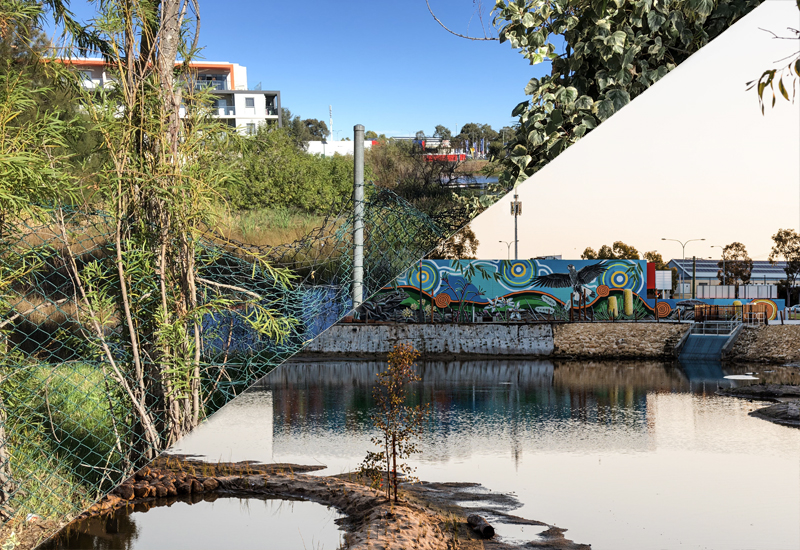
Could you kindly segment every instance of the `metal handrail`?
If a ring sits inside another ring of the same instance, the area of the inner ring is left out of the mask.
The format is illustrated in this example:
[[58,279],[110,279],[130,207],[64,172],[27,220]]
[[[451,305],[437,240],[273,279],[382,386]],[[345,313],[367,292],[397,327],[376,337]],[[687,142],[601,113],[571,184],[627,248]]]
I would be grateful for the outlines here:
[[692,327],[691,334],[710,335],[726,335],[731,333],[742,323],[737,321],[707,321],[695,323]]

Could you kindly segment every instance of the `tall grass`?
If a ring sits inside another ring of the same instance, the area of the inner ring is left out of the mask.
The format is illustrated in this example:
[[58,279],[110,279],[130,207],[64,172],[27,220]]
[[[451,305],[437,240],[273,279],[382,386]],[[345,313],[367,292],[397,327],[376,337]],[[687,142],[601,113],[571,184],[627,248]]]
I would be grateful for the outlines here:
[[94,366],[79,362],[65,362],[54,366],[40,363],[0,371],[1,391],[8,413],[6,429],[12,474],[21,487],[9,503],[18,513],[35,513],[46,518],[55,518],[82,510],[98,497],[88,487],[99,487],[100,492],[110,489],[122,479],[125,460],[119,449],[126,449],[126,434],[124,426],[116,418],[120,411],[118,397],[109,394],[103,373]]
[[265,208],[235,212],[221,212],[218,217],[218,230],[227,238],[248,244],[260,246],[277,246],[290,243],[300,239],[322,224],[323,220],[322,216],[288,208]]

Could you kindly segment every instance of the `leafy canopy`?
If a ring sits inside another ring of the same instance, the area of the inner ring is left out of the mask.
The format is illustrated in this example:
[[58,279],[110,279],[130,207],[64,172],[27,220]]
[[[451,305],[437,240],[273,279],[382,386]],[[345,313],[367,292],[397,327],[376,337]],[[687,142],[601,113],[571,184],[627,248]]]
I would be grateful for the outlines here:
[[579,0],[498,0],[495,6],[495,24],[501,26],[500,41],[509,43],[534,65],[551,61],[551,74],[542,78],[531,78],[524,90],[530,98],[518,104],[511,113],[519,122],[514,138],[508,144],[500,183],[511,186],[529,177],[602,122],[618,111],[757,5],[761,0]]

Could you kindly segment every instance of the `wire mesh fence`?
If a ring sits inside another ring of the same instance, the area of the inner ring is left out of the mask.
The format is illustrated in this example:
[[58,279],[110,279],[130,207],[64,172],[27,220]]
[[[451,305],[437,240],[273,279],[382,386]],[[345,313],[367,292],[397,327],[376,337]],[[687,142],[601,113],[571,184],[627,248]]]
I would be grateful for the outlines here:
[[[69,211],[43,208],[39,217],[5,223],[0,234],[0,521],[31,512],[46,518],[62,519],[76,514],[119,484],[170,440],[164,432],[171,429],[163,397],[176,394],[175,383],[166,379],[143,345],[142,369],[136,369],[125,331],[132,325],[143,342],[154,341],[163,327],[154,322],[153,287],[159,283],[154,277],[127,281],[134,313],[129,320],[110,297],[119,289],[107,283],[118,259],[113,237],[113,220],[102,212]],[[231,304],[201,313],[197,369],[201,415],[207,417],[292,355],[351,310],[353,204],[347,204],[307,237],[291,244],[272,248],[251,246],[230,240],[209,228],[195,244],[200,303]],[[432,220],[392,192],[369,186],[365,204],[364,296],[373,295],[468,219]],[[281,338],[269,338],[253,329],[253,317],[266,308],[287,321],[288,333]],[[289,268],[295,276],[288,285],[276,279],[273,266]],[[172,407],[183,407],[188,396],[172,400]],[[135,388],[149,388],[139,397]]]

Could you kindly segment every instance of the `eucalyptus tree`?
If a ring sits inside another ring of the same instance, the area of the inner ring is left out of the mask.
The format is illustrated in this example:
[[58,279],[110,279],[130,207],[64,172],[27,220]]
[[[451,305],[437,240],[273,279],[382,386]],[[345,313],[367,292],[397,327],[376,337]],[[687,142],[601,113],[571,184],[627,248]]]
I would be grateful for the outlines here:
[[722,256],[722,260],[717,264],[719,268],[717,278],[722,282],[732,283],[735,287],[735,298],[739,297],[739,285],[749,283],[752,273],[753,265],[753,261],[747,253],[745,245],[739,242],[734,242],[723,247]]
[[772,236],[774,244],[771,250],[768,258],[771,264],[775,264],[782,257],[786,263],[784,269],[786,276],[787,298],[787,306],[791,305],[792,289],[800,276],[800,234],[792,229],[779,229],[777,233]]
[[[253,292],[203,279],[198,266],[202,235],[213,217],[213,205],[228,174],[226,165],[218,161],[219,141],[237,139],[233,131],[211,117],[209,96],[195,88],[189,62],[197,52],[200,21],[198,0],[100,0],[93,30],[106,46],[104,57],[114,80],[113,86],[85,91],[84,100],[108,152],[107,184],[111,200],[113,267],[94,261],[79,269],[74,255],[69,257],[81,309],[103,359],[102,367],[126,398],[133,421],[133,460],[152,458],[199,424],[204,415],[201,356],[203,316],[219,311],[237,311],[260,333],[279,340],[288,333],[293,321],[280,315]],[[291,277],[286,271],[274,270],[260,257],[253,260],[284,286]],[[120,320],[118,329],[109,331],[109,310]],[[68,224],[61,216],[61,233],[66,245],[69,241]]]
[[531,78],[523,91],[530,97],[513,108],[512,116],[519,118],[515,134],[507,146],[509,153],[502,161],[506,168],[499,181],[507,186],[515,185],[539,170],[571,145],[622,108],[760,3],[760,0],[498,0],[495,6],[495,25],[500,26],[499,39],[517,49],[532,65],[551,62],[550,74],[542,78]]

